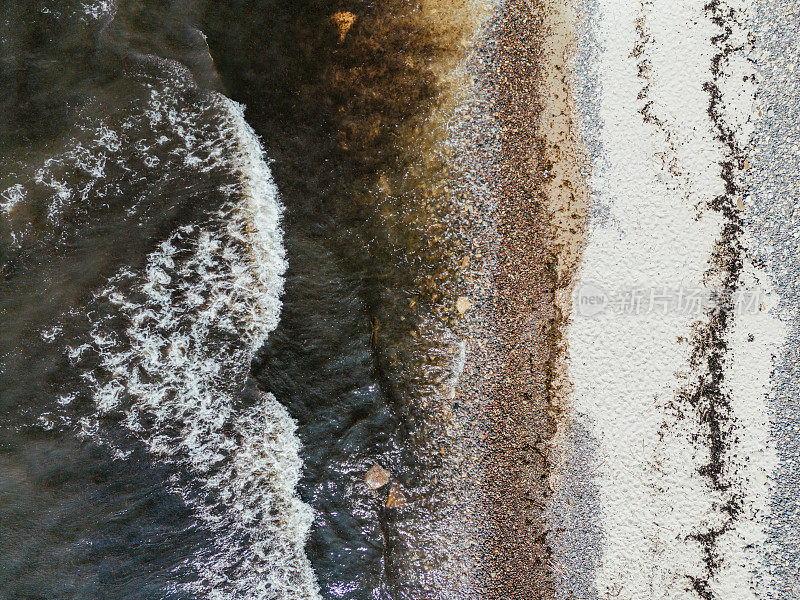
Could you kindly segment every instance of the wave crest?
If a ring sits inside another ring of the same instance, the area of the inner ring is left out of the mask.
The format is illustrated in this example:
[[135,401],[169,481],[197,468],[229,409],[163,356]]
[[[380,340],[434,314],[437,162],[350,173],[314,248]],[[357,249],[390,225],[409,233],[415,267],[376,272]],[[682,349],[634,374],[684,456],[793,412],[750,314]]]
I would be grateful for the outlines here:
[[[200,174],[221,168],[236,175],[219,188],[226,200],[206,221],[181,225],[147,256],[143,273],[126,268],[119,270],[81,311],[72,311],[71,320],[88,319],[89,336],[83,344],[67,346],[68,357],[83,379],[82,391],[65,393],[59,402],[67,415],[76,398],[86,395],[95,409],[77,420],[80,435],[114,446],[105,430],[107,422],[118,422],[158,459],[191,469],[191,483],[176,476],[170,483],[215,534],[215,555],[191,560],[199,578],[189,589],[212,600],[239,598],[271,600],[317,598],[319,589],[303,547],[314,515],[294,491],[302,468],[294,421],[272,395],[256,392],[247,383],[250,359],[278,323],[286,262],[280,226],[281,209],[276,188],[257,137],[244,119],[242,106],[220,95],[211,95],[210,108],[222,119],[215,139],[191,137],[192,122],[165,103],[152,106],[153,118],[168,118],[178,131],[186,132],[185,164]],[[203,165],[191,164],[201,148]],[[124,458],[127,452],[116,447],[117,456]]]

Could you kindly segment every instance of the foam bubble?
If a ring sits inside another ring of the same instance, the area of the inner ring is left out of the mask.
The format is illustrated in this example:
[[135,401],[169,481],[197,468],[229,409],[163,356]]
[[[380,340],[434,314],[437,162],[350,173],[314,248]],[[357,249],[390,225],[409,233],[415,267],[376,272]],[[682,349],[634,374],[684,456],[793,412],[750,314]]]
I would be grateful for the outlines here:
[[[211,558],[191,559],[199,578],[189,589],[209,599],[317,599],[319,589],[303,547],[314,515],[294,492],[302,467],[293,419],[271,394],[244,392],[251,358],[278,323],[286,262],[280,226],[281,205],[258,139],[245,120],[242,107],[221,95],[212,95],[200,113],[182,110],[174,98],[154,88],[145,112],[155,130],[160,123],[176,133],[181,145],[169,147],[189,174],[223,170],[236,175],[219,189],[225,202],[205,221],[179,227],[151,252],[141,273],[123,267],[96,293],[89,307],[72,313],[71,320],[89,319],[89,338],[67,347],[67,357],[80,375],[96,410],[71,424],[86,438],[112,445],[104,430],[104,418],[112,415],[159,460],[191,469],[191,483],[177,478],[169,483],[215,534],[217,551]],[[95,139],[112,153],[119,138],[113,131],[99,131]],[[65,415],[81,394],[68,390],[58,401]],[[211,114],[217,116],[215,133],[199,124]],[[130,451],[117,449],[118,458],[124,459]]]
[[94,0],[83,5],[83,11],[85,15],[98,20],[108,18],[113,16],[117,9],[116,3],[112,0]]

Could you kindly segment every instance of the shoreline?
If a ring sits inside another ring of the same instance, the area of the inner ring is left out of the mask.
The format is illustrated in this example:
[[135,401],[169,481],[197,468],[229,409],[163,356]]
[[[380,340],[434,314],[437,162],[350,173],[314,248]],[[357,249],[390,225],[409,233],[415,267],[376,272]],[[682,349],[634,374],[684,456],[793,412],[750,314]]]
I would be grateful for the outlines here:
[[[456,0],[445,6],[423,1],[409,14],[393,3],[361,12],[320,11],[319,23],[330,30],[330,53],[318,64],[319,80],[299,87],[302,98],[324,97],[319,126],[325,133],[316,155],[332,158],[342,171],[332,178],[320,176],[311,187],[321,197],[303,205],[309,182],[292,182],[306,159],[279,145],[271,148],[279,187],[287,200],[287,232],[318,210],[324,197],[337,221],[355,226],[372,257],[353,257],[372,279],[365,299],[369,330],[365,332],[377,385],[397,423],[392,447],[356,459],[341,478],[353,487],[343,504],[360,513],[383,558],[371,577],[392,592],[475,598],[527,598],[554,592],[546,516],[554,467],[562,460],[555,440],[565,436],[566,354],[561,328],[571,300],[571,275],[579,259],[587,205],[581,178],[582,152],[576,138],[565,57],[574,43],[576,17],[559,2]],[[364,490],[363,475],[375,462],[392,473],[392,485],[380,490]],[[282,122],[269,136],[270,120],[244,98],[268,143],[287,139]],[[386,35],[414,42],[392,51],[382,50]],[[413,91],[425,100],[419,105],[399,100],[398,96]],[[397,260],[411,255],[419,263],[403,271]],[[388,507],[387,489],[403,500]],[[472,307],[462,312],[457,302],[467,297]],[[461,343],[466,364],[458,379]],[[452,13],[464,16],[453,23],[444,17]],[[411,84],[422,80],[424,93]]]

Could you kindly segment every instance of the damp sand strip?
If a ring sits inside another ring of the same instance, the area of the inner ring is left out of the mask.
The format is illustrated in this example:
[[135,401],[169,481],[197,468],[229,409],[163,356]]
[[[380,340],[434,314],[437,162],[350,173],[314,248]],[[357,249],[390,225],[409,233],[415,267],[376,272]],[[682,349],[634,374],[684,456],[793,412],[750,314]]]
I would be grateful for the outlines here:
[[574,129],[567,62],[575,40],[572,9],[558,2],[534,2],[511,1],[498,8],[489,34],[491,50],[483,73],[492,101],[492,123],[500,140],[492,168],[492,232],[485,238],[483,251],[490,253],[487,290],[476,290],[475,324],[463,389],[471,404],[481,406],[483,443],[479,453],[481,488],[478,528],[481,532],[479,595],[486,598],[541,598],[555,595],[545,508],[552,488],[551,473],[559,461],[558,444],[568,426],[565,398],[569,390],[562,329],[569,312],[573,275],[581,256],[589,199],[582,181],[583,151]]

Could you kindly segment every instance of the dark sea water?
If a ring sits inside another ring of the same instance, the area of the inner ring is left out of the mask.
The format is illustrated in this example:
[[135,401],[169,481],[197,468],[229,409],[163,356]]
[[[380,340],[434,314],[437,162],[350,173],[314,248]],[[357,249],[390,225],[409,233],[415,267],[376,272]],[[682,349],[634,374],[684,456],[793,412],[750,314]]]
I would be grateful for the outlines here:
[[[354,3],[359,19],[343,42],[331,20],[340,3],[320,1],[34,0],[2,3],[0,25],[0,599],[177,599],[434,598],[457,579],[445,565],[462,558],[449,556],[440,531],[449,517],[434,500],[450,439],[439,415],[450,403],[463,352],[455,305],[463,256],[445,151],[437,119],[444,93],[426,64],[455,65],[455,26],[425,23],[408,3]],[[402,508],[386,508],[387,488],[373,492],[363,482],[364,473],[376,462],[389,470],[408,502]]]

